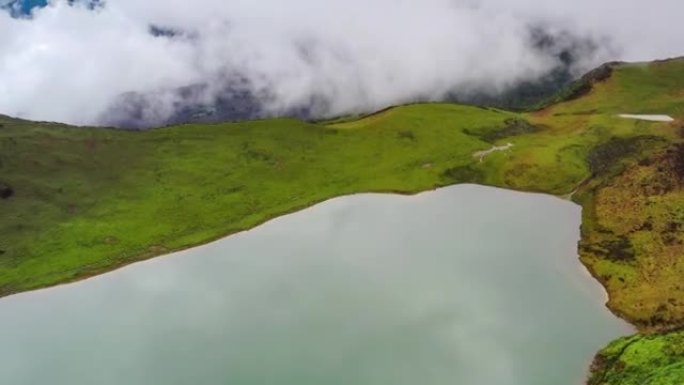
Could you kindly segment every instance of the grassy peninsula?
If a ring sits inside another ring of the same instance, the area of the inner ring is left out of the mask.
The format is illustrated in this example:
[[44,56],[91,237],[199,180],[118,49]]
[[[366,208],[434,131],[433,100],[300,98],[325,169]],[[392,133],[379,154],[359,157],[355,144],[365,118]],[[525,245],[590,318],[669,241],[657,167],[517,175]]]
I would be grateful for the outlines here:
[[[229,124],[175,126],[140,132],[77,127],[0,117],[0,296],[81,279],[137,261],[200,244],[251,227],[272,218],[336,196],[361,192],[412,193],[458,183],[475,183],[569,197],[584,207],[580,253],[582,261],[610,292],[609,308],[641,329],[640,335],[614,342],[597,356],[590,384],[673,384],[684,380],[684,312],[684,59],[632,64],[612,63],[588,75],[538,111],[522,113],[450,104],[418,104],[392,108],[366,117],[316,123],[279,119]],[[621,114],[668,114],[675,122],[650,122],[617,117]]]

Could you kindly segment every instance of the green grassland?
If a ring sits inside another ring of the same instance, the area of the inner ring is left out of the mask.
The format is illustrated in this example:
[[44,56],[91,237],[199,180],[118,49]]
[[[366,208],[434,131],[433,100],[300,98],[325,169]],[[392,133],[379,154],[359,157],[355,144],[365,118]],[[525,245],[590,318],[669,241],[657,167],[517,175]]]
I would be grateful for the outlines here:
[[612,343],[597,356],[592,367],[592,377],[589,382],[590,385],[605,385],[609,384],[630,385],[674,385],[681,384],[684,377],[684,331],[663,336],[651,335],[639,335],[618,340]]
[[[612,64],[605,76],[587,78],[555,99],[555,103],[535,112],[519,113],[450,104],[418,104],[392,108],[365,117],[313,123],[282,119],[227,124],[175,126],[140,132],[74,127],[0,117],[0,273],[0,296],[81,279],[138,261],[210,241],[333,197],[361,192],[414,193],[442,186],[467,182],[569,197],[584,207],[580,257],[610,293],[610,309],[636,325],[644,335],[635,336],[627,351],[619,347],[630,339],[616,342],[597,356],[592,384],[646,383],[643,378],[684,380],[679,329],[684,328],[684,77],[684,59],[643,64]],[[668,114],[676,118],[674,124],[619,119],[619,113]],[[511,149],[492,153],[480,160],[473,153],[512,143]]]

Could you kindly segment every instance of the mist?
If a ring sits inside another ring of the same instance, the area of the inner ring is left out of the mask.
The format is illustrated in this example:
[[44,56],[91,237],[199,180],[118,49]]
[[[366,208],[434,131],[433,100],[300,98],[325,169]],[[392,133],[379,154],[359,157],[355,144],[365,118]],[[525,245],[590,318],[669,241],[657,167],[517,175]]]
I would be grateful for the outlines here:
[[[684,25],[678,19],[684,8],[679,0],[642,1],[482,0],[329,0],[325,2],[310,0],[195,0],[112,0],[94,5],[77,1],[55,0],[24,17],[12,17],[11,12],[0,12],[0,113],[28,119],[56,121],[74,124],[145,127],[192,120],[231,120],[283,115],[321,117],[365,112],[404,102],[442,100],[452,94],[464,98],[473,94],[496,95],[544,76],[564,65],[574,77],[604,61],[661,59],[684,53]],[[564,63],[561,52],[572,52],[573,61]],[[540,45],[539,32],[552,43]]]

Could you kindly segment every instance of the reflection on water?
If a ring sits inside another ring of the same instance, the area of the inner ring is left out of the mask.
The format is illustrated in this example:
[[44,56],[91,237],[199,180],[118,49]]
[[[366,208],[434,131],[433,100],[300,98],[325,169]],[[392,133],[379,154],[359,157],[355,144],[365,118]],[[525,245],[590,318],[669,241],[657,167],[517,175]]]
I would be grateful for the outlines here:
[[602,289],[584,273],[576,257],[580,211],[576,205],[553,198],[473,186],[458,186],[411,197],[364,195],[337,199],[206,246],[140,264],[86,282],[0,299],[0,384],[136,384],[372,385],[460,384],[489,385],[579,385],[594,352],[611,339],[628,332],[627,327],[604,309]]

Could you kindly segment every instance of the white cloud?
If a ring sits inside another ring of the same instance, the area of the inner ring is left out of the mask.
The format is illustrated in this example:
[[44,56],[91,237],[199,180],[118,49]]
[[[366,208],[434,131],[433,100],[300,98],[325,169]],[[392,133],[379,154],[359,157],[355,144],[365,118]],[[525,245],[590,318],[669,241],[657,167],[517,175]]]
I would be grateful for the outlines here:
[[[302,105],[313,96],[324,97],[329,103],[323,112],[330,114],[373,109],[417,98],[438,98],[451,89],[479,89],[495,91],[542,73],[554,65],[550,58],[535,51],[528,40],[529,26],[542,23],[609,40],[619,48],[619,57],[611,57],[611,51],[601,50],[587,58],[586,66],[613,59],[650,59],[677,55],[684,51],[684,26],[677,20],[684,8],[679,1],[663,0],[647,3],[636,0],[576,1],[554,0],[412,0],[193,0],[112,0],[96,11],[66,5],[66,0],[54,0],[49,7],[36,11],[32,20],[16,20],[0,12],[0,113],[35,119],[94,125],[119,95],[130,91],[163,95],[163,90],[201,83],[218,86],[222,78],[237,72],[247,77],[255,90],[267,90],[271,96],[264,107],[275,112]],[[186,31],[186,35],[173,38],[156,38],[149,33],[150,24]],[[167,115],[172,107],[168,97],[157,100],[154,115]]]

